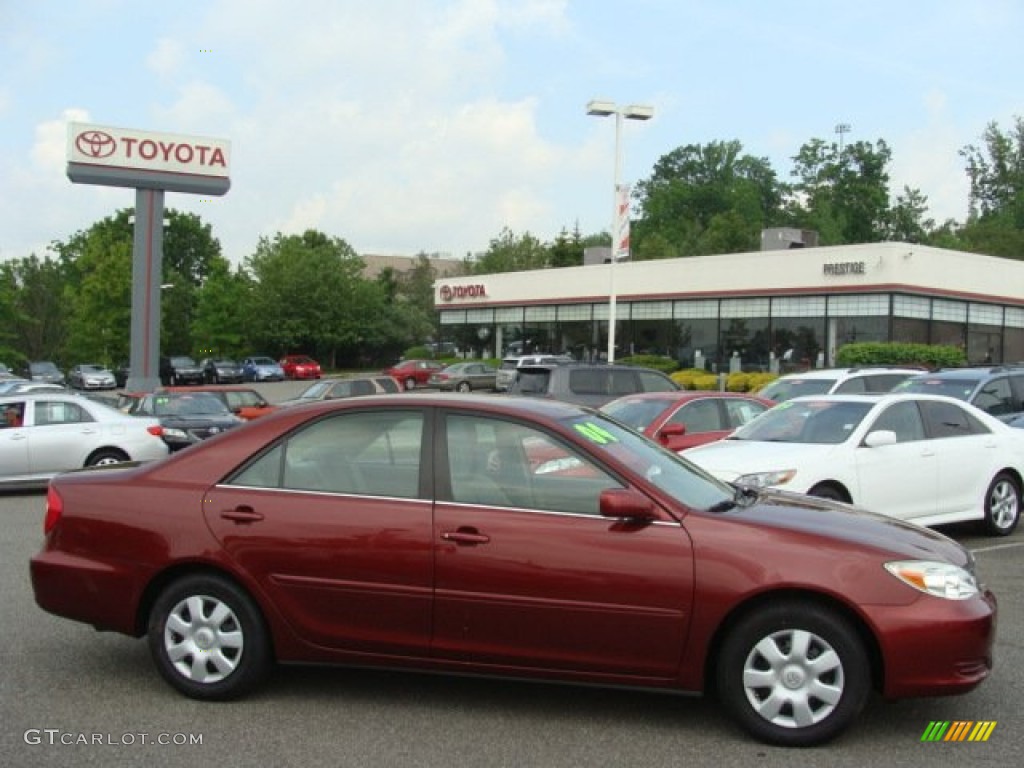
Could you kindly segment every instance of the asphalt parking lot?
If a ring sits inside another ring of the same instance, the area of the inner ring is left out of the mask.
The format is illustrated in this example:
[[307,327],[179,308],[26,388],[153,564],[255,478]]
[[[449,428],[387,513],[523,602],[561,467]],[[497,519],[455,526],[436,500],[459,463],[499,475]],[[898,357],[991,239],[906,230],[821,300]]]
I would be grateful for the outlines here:
[[[1024,745],[1024,722],[1019,691],[1024,690],[1024,529],[1003,540],[979,536],[967,525],[945,531],[976,553],[981,574],[1000,600],[995,673],[980,689],[960,697],[889,702],[873,699],[857,724],[837,742],[815,750],[798,751],[769,747],[747,739],[710,701],[664,694],[354,669],[282,668],[252,697],[228,704],[198,703],[175,694],[155,673],[144,642],[101,632],[41,612],[33,602],[26,564],[41,544],[45,494],[0,494],[0,688],[0,764],[12,766],[120,765],[175,766],[197,762],[237,766],[620,766],[745,765],[921,766],[1017,764]],[[922,742],[922,736],[932,721],[996,721],[987,743]],[[287,382],[257,386],[273,402],[296,394],[305,384]]]

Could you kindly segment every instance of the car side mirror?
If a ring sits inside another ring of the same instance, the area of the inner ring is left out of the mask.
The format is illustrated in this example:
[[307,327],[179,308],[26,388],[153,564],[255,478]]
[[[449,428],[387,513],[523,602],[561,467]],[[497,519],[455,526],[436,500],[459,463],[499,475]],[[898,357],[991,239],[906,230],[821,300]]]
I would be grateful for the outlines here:
[[892,430],[876,430],[869,433],[864,440],[864,445],[871,448],[896,444],[899,442],[896,433]]
[[686,428],[685,424],[679,423],[666,424],[666,425],[660,429],[657,435],[658,442],[665,446],[669,445],[672,437],[681,437],[686,434]]
[[611,488],[602,490],[599,501],[600,513],[602,517],[647,521],[656,519],[655,504],[647,497],[635,490],[626,488]]

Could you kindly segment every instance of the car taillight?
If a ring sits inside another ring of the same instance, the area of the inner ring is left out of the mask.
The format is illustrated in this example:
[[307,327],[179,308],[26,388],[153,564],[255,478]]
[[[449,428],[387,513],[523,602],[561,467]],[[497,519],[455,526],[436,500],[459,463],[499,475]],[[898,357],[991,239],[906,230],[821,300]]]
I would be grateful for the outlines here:
[[148,427],[147,428],[147,432],[154,436],[158,437],[162,437],[163,433],[163,429],[161,425],[153,425]]
[[63,512],[63,500],[57,491],[50,485],[47,491],[47,500],[46,513],[44,521],[44,534],[49,534],[57,524]]

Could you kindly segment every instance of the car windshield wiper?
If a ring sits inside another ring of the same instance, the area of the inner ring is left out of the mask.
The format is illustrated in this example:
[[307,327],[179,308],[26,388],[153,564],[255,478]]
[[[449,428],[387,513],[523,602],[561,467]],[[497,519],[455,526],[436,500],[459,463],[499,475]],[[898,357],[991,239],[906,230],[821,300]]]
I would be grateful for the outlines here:
[[736,489],[732,498],[723,500],[709,507],[707,511],[713,513],[725,512],[738,507],[748,507],[755,503],[759,498],[758,490],[747,486],[732,486]]

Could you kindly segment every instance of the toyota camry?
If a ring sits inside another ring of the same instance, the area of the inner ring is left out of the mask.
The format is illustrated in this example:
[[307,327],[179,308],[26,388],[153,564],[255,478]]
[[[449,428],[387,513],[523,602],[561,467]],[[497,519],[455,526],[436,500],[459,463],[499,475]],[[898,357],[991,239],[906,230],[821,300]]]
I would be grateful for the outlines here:
[[48,487],[43,545],[29,567],[37,604],[53,614],[147,640],[157,671],[179,693],[204,700],[238,698],[262,681],[273,662],[359,664],[716,694],[745,731],[769,743],[803,746],[829,741],[853,723],[874,689],[891,699],[970,692],[991,674],[997,601],[978,579],[970,553],[937,532],[824,499],[729,485],[600,413],[557,401],[472,395],[402,394],[329,401],[282,409],[147,466],[60,475]]

